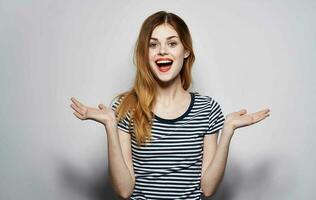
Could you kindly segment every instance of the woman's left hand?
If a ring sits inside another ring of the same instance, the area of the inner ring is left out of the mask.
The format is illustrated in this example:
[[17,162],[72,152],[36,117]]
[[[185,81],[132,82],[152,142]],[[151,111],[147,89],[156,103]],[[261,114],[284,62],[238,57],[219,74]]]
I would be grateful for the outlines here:
[[256,123],[264,119],[269,116],[269,114],[270,110],[268,108],[257,112],[249,114],[245,114],[247,113],[247,109],[243,109],[237,112],[233,112],[227,115],[225,118],[224,126],[227,128],[232,130],[233,131],[238,128],[239,128],[251,125]]

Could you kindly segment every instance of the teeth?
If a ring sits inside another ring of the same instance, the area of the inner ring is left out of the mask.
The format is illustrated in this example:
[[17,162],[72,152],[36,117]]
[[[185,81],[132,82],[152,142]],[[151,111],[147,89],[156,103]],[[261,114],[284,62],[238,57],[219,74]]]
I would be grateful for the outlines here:
[[172,63],[172,61],[162,60],[161,61],[157,61],[158,64],[171,63]]

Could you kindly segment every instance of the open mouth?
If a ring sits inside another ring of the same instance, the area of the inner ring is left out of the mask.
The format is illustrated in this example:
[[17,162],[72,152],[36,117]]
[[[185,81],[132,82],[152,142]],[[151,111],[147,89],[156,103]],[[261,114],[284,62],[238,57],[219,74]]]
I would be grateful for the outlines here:
[[169,60],[158,60],[155,62],[158,67],[159,71],[164,72],[169,71],[170,67],[171,68],[173,61],[168,59]]

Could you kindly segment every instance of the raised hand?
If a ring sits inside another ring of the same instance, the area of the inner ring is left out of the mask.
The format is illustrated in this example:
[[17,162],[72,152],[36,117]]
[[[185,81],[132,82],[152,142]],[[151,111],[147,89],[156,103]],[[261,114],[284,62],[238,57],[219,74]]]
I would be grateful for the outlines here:
[[269,116],[269,114],[270,110],[268,108],[251,114],[247,114],[246,115],[247,111],[246,109],[243,109],[237,112],[233,112],[227,115],[224,124],[227,128],[228,127],[234,131],[235,129],[251,125],[256,123],[264,119]]
[[115,124],[116,119],[115,118],[115,113],[112,109],[107,107],[102,104],[100,104],[99,103],[98,108],[89,107],[80,102],[73,97],[72,96],[71,101],[74,103],[70,105],[74,110],[76,112],[72,113],[78,118],[82,120],[85,120],[90,119],[101,123],[106,126],[107,125],[111,124],[111,125]]

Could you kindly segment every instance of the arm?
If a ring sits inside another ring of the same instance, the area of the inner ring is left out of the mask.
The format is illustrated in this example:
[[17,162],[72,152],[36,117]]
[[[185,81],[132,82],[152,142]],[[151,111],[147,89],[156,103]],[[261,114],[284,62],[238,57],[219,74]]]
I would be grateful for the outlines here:
[[118,129],[118,125],[116,121],[115,112],[111,109],[107,107],[102,104],[99,104],[98,108],[89,107],[80,102],[73,97],[70,99],[74,103],[70,105],[75,111],[73,114],[78,118],[82,120],[86,120],[90,119],[100,123],[104,125],[106,130],[108,147],[109,174],[113,183],[113,187],[120,197],[124,198],[128,198],[132,194],[135,182],[134,173],[132,165],[131,148],[131,141],[130,134],[125,133]]
[[242,110],[228,114],[226,117],[222,131],[221,137],[218,146],[216,142],[217,138],[217,134],[213,134],[209,136],[205,136],[204,141],[204,145],[205,151],[203,154],[202,170],[201,179],[201,187],[204,195],[207,197],[214,195],[219,185],[223,178],[227,161],[229,149],[230,142],[235,130],[238,128],[248,126],[256,123],[264,119],[269,116],[269,109],[265,109],[251,114],[246,114],[247,112],[244,108]]
[[109,173],[114,188],[117,193],[121,198],[126,199],[131,196],[134,188],[135,182],[135,178],[132,164],[131,151],[131,141],[130,134],[125,133],[117,128],[116,124],[112,123],[115,125],[109,125],[106,129],[107,133],[108,153]]
[[204,143],[204,149],[203,158],[202,171],[201,186],[204,196],[209,197],[213,195],[216,191],[223,178],[227,161],[228,154],[229,150],[229,146],[232,136],[233,131],[224,126],[220,139],[218,147],[216,143],[217,141],[217,137],[218,133],[207,136],[205,136]]

